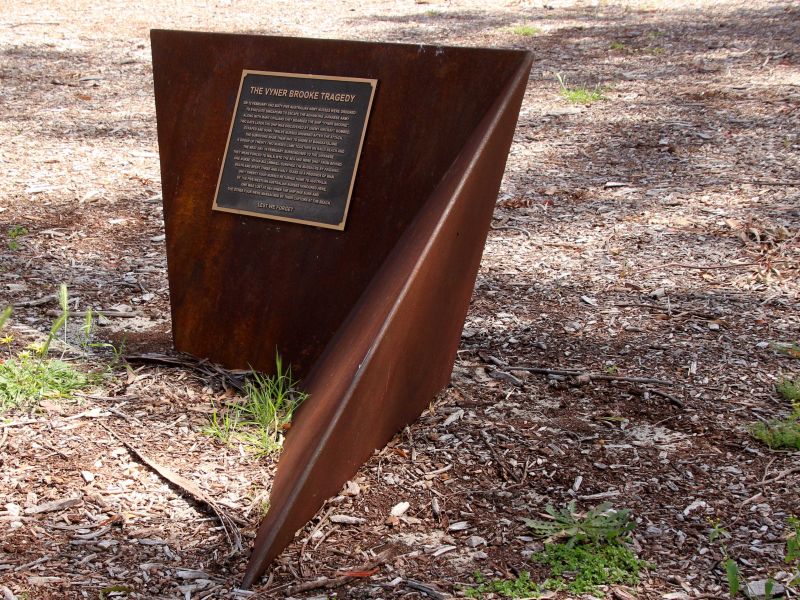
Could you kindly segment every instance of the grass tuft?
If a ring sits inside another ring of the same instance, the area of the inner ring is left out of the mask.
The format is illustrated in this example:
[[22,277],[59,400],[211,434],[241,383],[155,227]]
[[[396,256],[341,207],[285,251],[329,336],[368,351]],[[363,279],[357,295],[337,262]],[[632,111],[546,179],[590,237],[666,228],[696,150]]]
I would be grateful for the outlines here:
[[19,239],[25,236],[29,233],[28,229],[23,226],[17,225],[12,225],[8,230],[8,248],[13,251],[20,249]]
[[[58,295],[61,312],[54,322],[45,341],[29,347],[34,351],[25,351],[18,354],[16,358],[10,358],[0,363],[0,412],[15,409],[30,411],[35,410],[44,399],[70,398],[73,392],[86,388],[95,382],[96,378],[77,369],[72,365],[61,360],[47,357],[52,341],[62,329],[66,329],[68,317],[68,293],[66,285],[61,284]],[[13,312],[10,306],[0,313],[0,330]],[[9,335],[0,339],[4,343],[10,343],[14,338]]]
[[559,82],[562,97],[572,104],[581,104],[585,105],[600,101],[606,100],[603,88],[597,86],[590,88],[583,86],[568,86],[560,73],[556,75]]
[[750,426],[750,432],[753,437],[765,444],[772,450],[800,450],[800,422],[797,416],[793,416],[785,419],[775,419],[765,422],[756,422]]
[[512,31],[515,35],[526,37],[531,37],[537,35],[541,33],[541,29],[537,27],[529,25],[520,25],[513,28]]
[[89,386],[92,382],[90,377],[69,364],[57,359],[45,359],[34,356],[27,352],[23,352],[15,359],[10,359],[0,364],[0,412],[11,409],[34,410],[42,400],[70,397],[71,393]]
[[306,394],[297,390],[289,368],[283,369],[281,357],[276,356],[276,375],[268,376],[254,372],[245,385],[245,402],[222,410],[214,409],[208,423],[203,432],[225,444],[237,441],[258,456],[266,455],[278,450],[282,447],[285,431],[289,428],[295,411],[307,398]]
[[776,390],[782,398],[790,402],[792,406],[792,414],[785,418],[778,418],[763,422],[752,423],[749,429],[751,435],[756,439],[767,445],[771,450],[800,450],[800,376],[793,379],[785,379],[776,385]]

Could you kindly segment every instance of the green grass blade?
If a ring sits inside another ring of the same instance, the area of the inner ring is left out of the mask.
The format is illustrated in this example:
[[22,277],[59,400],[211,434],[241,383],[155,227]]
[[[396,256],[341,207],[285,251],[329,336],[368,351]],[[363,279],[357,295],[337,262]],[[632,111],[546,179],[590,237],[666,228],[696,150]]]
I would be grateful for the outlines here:
[[12,306],[7,306],[0,314],[0,329],[2,329],[6,322],[9,318],[13,310]]
[[729,589],[730,597],[733,598],[739,593],[740,587],[740,577],[738,565],[732,558],[728,557],[724,563]]
[[60,307],[63,313],[68,311],[68,290],[66,284],[62,283],[59,288],[59,292],[58,297]]
[[44,357],[48,353],[50,345],[52,341],[60,330],[65,324],[67,320],[67,313],[62,313],[56,320],[53,324],[46,340],[44,344],[39,352],[39,357]]

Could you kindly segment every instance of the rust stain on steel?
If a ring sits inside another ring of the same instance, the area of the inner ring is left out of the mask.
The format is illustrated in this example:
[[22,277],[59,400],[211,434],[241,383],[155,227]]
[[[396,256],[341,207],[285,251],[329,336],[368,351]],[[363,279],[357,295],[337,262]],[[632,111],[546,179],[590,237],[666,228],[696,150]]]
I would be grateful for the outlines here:
[[[176,348],[236,368],[272,369],[276,347],[289,360],[311,396],[295,420],[280,461],[271,496],[271,509],[261,525],[242,585],[249,588],[328,497],[335,494],[373,452],[418,415],[449,379],[531,64],[529,52],[437,47],[164,31],[151,32],[174,338]],[[238,84],[243,68],[375,79],[379,81],[356,179],[346,230],[341,232],[210,211]]]

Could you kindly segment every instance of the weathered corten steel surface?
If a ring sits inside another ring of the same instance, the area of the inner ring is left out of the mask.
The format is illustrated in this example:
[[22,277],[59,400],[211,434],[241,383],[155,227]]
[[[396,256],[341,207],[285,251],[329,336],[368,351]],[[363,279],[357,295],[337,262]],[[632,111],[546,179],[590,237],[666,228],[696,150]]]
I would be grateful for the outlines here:
[[[295,375],[305,376],[464,146],[473,129],[489,109],[498,91],[496,83],[507,81],[518,67],[518,51],[464,49],[156,30],[151,32],[174,347],[232,368],[273,369],[276,349],[292,364]],[[344,232],[212,211],[212,203],[243,69],[377,79],[378,82]]]
[[[528,52],[153,31],[152,40],[175,347],[235,367],[271,368],[276,347],[304,377],[303,387],[310,395],[287,439],[271,494],[271,509],[261,525],[242,585],[249,588],[320,506],[350,478],[375,449],[417,416],[449,379],[532,60]],[[345,231],[341,232],[211,212],[211,203],[241,69],[252,69],[372,78],[379,80]]]

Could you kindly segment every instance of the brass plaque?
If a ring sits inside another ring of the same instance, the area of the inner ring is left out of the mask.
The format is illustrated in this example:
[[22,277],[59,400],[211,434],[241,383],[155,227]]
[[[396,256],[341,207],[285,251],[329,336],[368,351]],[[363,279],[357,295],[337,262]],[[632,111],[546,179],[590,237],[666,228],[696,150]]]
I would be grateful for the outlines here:
[[344,229],[357,168],[377,80],[244,70],[243,72],[212,209],[340,230]]

